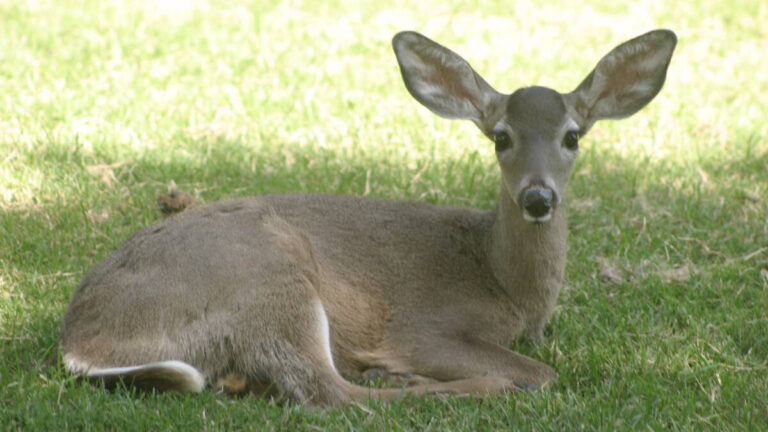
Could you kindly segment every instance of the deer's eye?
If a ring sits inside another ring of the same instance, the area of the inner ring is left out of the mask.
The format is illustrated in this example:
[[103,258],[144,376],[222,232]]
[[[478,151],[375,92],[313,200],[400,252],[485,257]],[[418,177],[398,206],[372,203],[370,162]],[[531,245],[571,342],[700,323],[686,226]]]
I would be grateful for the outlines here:
[[495,149],[497,153],[504,151],[512,146],[512,141],[509,135],[505,132],[498,132],[493,135],[493,139],[495,144]]
[[563,146],[569,150],[574,151],[578,150],[579,131],[571,130],[573,131],[568,131],[565,135],[563,139]]

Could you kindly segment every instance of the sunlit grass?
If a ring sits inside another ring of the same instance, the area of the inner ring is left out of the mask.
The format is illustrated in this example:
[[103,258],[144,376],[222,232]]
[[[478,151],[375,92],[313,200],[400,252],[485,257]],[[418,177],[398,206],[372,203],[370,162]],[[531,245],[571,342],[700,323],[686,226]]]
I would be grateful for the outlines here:
[[[502,429],[690,429],[756,430],[768,423],[768,139],[768,29],[768,4],[762,1],[636,2],[465,2],[69,1],[0,1],[0,271],[0,424],[10,429],[181,429],[187,426],[226,429]],[[77,284],[87,270],[137,229],[160,219],[154,200],[172,181],[204,202],[263,193],[314,192],[363,195],[489,208],[495,204],[498,176],[491,145],[468,123],[439,120],[410,98],[402,85],[389,42],[396,30],[417,29],[462,54],[500,91],[538,83],[564,91],[574,88],[603,54],[620,42],[657,26],[675,30],[680,38],[665,88],[652,104],[629,120],[599,123],[584,140],[569,192],[570,243],[566,283],[545,344],[516,343],[514,348],[555,365],[562,379],[550,392],[476,400],[437,398],[318,411],[249,399],[233,400],[211,393],[195,396],[109,394],[74,381],[55,364],[58,323]]]

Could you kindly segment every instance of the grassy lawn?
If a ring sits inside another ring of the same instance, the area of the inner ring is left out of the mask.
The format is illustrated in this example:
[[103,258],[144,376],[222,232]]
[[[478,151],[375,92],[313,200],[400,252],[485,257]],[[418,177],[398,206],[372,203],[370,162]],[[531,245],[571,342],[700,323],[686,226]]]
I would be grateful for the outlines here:
[[[491,1],[468,5],[459,1],[190,1],[0,0],[0,391],[0,430],[193,430],[197,429],[316,430],[764,430],[768,423],[768,50],[768,4],[764,0],[675,2],[652,0],[641,2]],[[500,91],[538,83],[566,92],[575,87],[601,56],[618,43],[655,27],[672,28],[680,39],[664,89],[651,105],[629,120],[598,123],[583,142],[569,191],[570,237],[566,283],[544,344],[516,343],[513,348],[555,366],[561,380],[548,391],[478,399],[435,397],[318,410],[250,398],[232,399],[210,391],[199,395],[135,394],[125,389],[110,393],[78,382],[63,372],[56,350],[59,323],[74,289],[90,267],[123,242],[132,232],[161,219],[155,200],[173,182],[202,202],[274,192],[318,192],[423,200],[431,203],[493,208],[500,180],[492,145],[469,123],[438,119],[407,95],[389,44],[394,32],[414,28],[461,53]]]

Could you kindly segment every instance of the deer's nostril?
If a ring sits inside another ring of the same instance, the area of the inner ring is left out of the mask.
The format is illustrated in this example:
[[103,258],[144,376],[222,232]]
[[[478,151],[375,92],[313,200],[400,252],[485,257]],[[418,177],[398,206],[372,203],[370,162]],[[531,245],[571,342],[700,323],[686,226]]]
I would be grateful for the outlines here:
[[553,194],[550,189],[542,188],[533,188],[524,192],[522,202],[523,207],[527,213],[536,218],[545,216],[550,212],[553,206]]

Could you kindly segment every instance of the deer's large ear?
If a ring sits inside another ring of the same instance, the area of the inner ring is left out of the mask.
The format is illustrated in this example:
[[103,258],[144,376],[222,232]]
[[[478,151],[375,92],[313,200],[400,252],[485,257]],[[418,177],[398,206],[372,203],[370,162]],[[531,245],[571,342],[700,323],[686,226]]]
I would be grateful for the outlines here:
[[630,116],[642,108],[656,96],[663,86],[671,57],[677,42],[675,34],[668,30],[655,30],[625,42],[615,48],[599,61],[596,67],[576,89],[564,97],[575,113],[577,122],[584,132],[596,121],[602,119],[616,119]]
[[393,39],[393,46],[406,87],[413,97],[436,114],[446,118],[456,118],[472,120],[482,128],[487,119],[495,113],[503,96],[496,91],[462,58],[452,51],[416,32],[400,32]]

